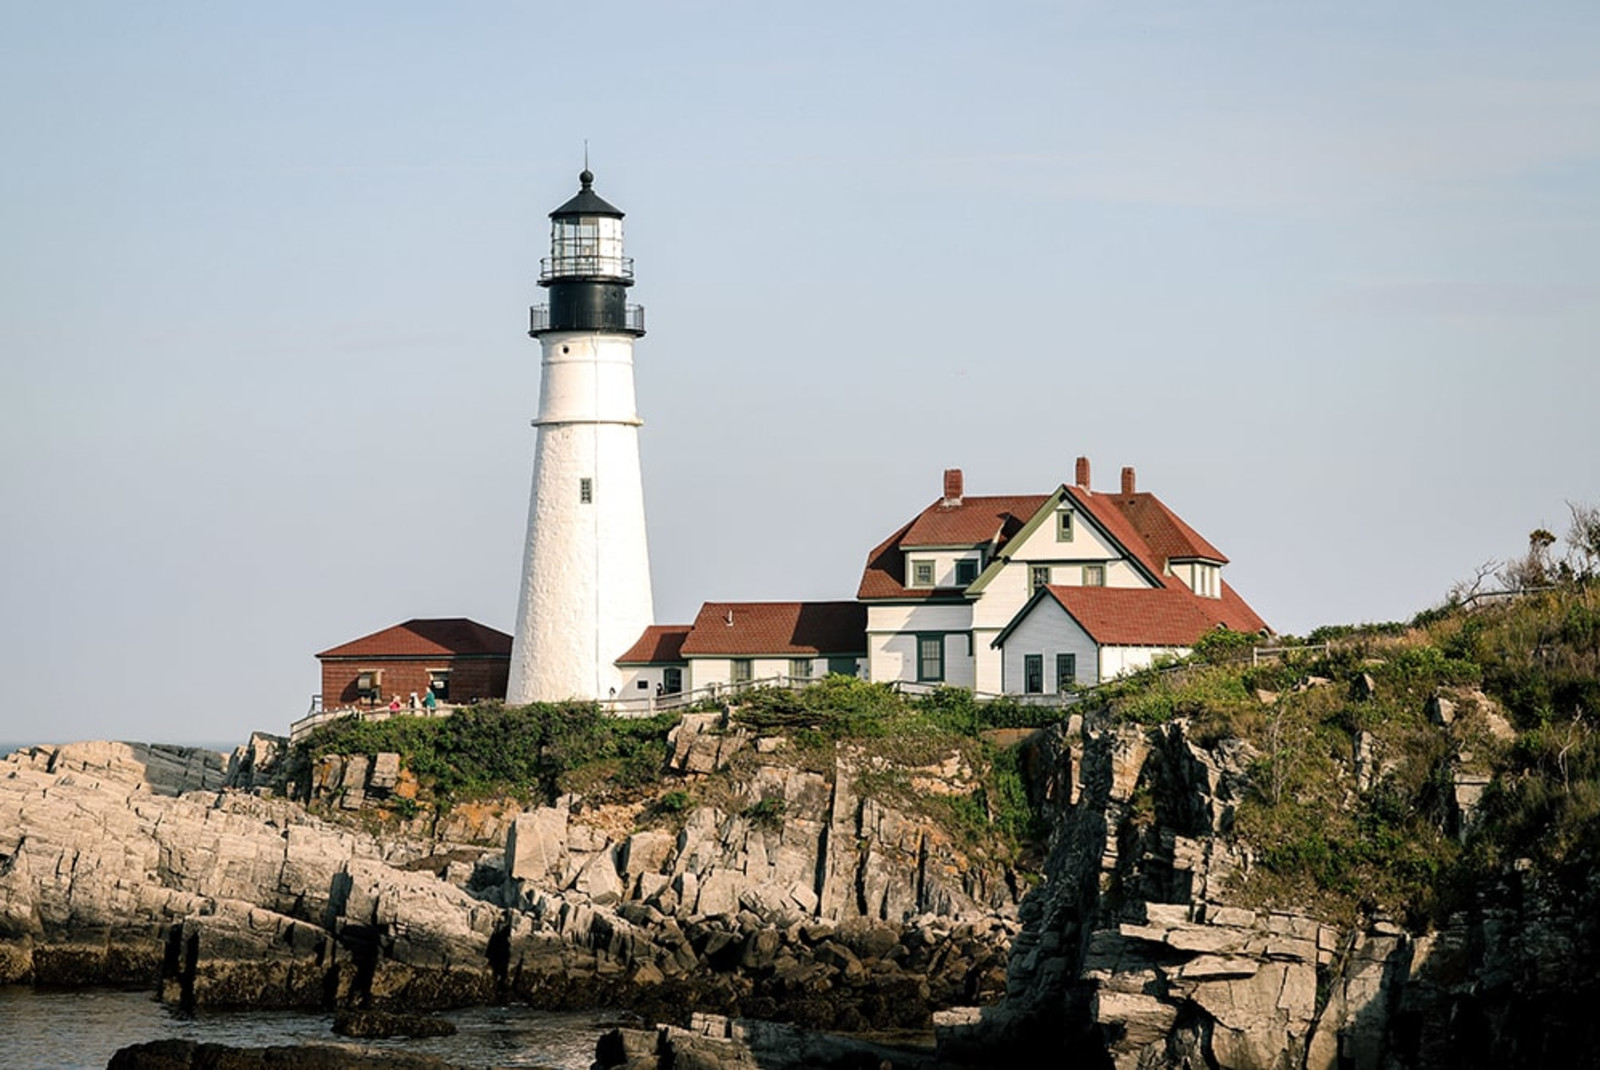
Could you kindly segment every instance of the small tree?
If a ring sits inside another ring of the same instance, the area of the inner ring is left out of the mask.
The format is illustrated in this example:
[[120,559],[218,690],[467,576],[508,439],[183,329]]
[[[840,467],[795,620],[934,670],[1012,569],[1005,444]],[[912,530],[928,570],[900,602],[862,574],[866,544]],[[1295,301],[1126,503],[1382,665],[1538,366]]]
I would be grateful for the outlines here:
[[1499,574],[1500,581],[1507,587],[1515,589],[1528,589],[1550,585],[1554,575],[1550,554],[1550,550],[1557,540],[1553,533],[1542,527],[1530,531],[1528,551],[1523,557],[1506,562]]
[[1568,501],[1568,506],[1571,516],[1571,522],[1565,538],[1568,550],[1564,563],[1574,578],[1581,581],[1593,580],[1600,571],[1600,506],[1581,504]]

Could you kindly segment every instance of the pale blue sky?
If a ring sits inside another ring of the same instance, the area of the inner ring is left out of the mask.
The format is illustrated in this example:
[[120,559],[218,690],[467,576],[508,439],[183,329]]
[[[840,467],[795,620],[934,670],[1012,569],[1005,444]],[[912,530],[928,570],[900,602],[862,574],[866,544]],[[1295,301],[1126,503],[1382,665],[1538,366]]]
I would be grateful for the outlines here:
[[0,3],[0,392],[9,402],[0,437],[1,738],[231,739],[288,725],[319,686],[313,652],[413,616],[469,616],[509,630],[516,603],[540,352],[524,332],[550,209],[572,193],[587,137],[599,192],[623,209],[651,331],[635,350],[658,620],[687,622],[705,599],[852,597],[867,549],[936,496],[943,467],[963,466],[970,493],[1047,492],[1087,453],[1103,487],[1125,466],[1233,558],[1227,577],[1280,630],[1411,615],[1488,557],[1514,554],[1536,523],[1564,530],[1567,500],[1599,501],[1600,4],[1342,3],[759,4]]

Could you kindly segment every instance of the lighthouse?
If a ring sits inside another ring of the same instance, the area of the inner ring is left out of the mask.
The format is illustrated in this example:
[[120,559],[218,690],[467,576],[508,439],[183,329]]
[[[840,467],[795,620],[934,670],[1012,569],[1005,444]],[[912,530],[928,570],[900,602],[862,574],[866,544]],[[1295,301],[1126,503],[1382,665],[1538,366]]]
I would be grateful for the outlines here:
[[644,332],[643,308],[625,302],[634,278],[632,260],[623,255],[622,212],[593,192],[593,173],[583,170],[578,193],[551,213],[550,256],[542,261],[539,285],[548,290],[548,303],[532,307],[530,333],[542,346],[541,385],[524,565],[508,683],[507,703],[609,698],[621,684],[614,662],[654,620],[642,487],[633,370],[633,344]]

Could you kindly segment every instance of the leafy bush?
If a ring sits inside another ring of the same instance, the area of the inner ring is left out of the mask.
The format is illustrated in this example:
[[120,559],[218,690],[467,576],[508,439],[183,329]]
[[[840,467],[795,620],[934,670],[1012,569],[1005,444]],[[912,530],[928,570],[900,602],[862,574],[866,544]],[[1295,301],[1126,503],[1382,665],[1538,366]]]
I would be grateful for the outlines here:
[[744,816],[756,824],[768,828],[776,828],[781,826],[787,811],[786,800],[780,796],[766,796],[744,810]]
[[1246,658],[1254,647],[1262,643],[1260,636],[1252,633],[1239,632],[1228,629],[1215,629],[1201,636],[1193,645],[1192,654],[1195,659],[1208,664],[1223,664]]

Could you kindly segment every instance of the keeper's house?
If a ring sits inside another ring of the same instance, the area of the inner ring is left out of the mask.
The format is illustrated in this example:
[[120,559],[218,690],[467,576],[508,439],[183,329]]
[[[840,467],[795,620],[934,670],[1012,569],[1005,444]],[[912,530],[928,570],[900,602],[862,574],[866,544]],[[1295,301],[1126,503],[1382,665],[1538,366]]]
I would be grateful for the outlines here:
[[624,676],[624,689],[616,698],[626,699],[775,680],[809,680],[832,674],[861,675],[865,664],[865,607],[856,601],[828,602],[708,602],[702,606],[693,625],[650,626],[617,663]]
[[439,702],[468,703],[481,699],[506,697],[512,636],[465,618],[410,620],[316,654],[321,666],[323,708],[386,704],[396,697],[408,705],[412,693],[421,696],[431,689]]
[[857,594],[866,609],[867,672],[871,680],[956,685],[987,693],[1049,693],[1102,680],[1148,665],[1159,654],[1184,654],[1205,631],[1221,627],[1246,632],[1266,632],[1266,624],[1221,578],[1228,559],[1152,494],[1136,491],[1134,469],[1123,468],[1118,493],[1092,491],[1088,459],[1078,458],[1074,482],[1042,495],[966,496],[960,469],[945,471],[943,495],[871,551]]

